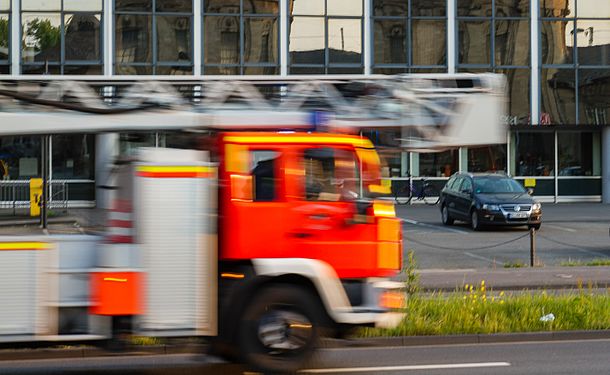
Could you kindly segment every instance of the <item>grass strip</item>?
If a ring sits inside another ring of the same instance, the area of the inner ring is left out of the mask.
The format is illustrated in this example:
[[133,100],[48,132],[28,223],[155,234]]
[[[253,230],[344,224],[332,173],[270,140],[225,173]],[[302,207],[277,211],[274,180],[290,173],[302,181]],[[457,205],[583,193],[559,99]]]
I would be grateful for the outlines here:
[[480,286],[467,285],[461,293],[444,294],[440,293],[429,296],[411,295],[407,301],[404,310],[406,316],[397,328],[389,329],[366,328],[359,331],[357,336],[364,337],[434,335],[507,333],[573,330],[599,330],[610,329],[610,293],[593,293],[584,289],[568,294],[550,295],[545,292],[520,293],[516,295],[487,291],[483,281]]

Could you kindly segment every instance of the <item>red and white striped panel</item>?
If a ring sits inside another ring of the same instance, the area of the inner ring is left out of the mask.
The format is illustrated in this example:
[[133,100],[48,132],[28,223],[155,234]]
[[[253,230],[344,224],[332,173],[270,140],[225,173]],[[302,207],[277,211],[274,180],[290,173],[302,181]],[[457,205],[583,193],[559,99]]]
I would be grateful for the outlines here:
[[132,203],[128,200],[117,199],[113,202],[113,206],[109,213],[107,241],[111,243],[133,243],[133,220]]

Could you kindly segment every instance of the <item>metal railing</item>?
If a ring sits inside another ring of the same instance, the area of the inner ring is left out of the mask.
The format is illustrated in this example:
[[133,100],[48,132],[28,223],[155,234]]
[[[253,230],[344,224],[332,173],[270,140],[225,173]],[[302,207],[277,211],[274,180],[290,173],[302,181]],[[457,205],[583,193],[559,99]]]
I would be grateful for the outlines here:
[[[30,180],[0,180],[0,212],[15,216],[19,214],[29,214],[31,204],[30,197]],[[77,184],[94,184],[94,180],[49,180],[49,208],[66,212],[70,206],[78,206],[78,202],[71,201],[70,192],[70,185]]]

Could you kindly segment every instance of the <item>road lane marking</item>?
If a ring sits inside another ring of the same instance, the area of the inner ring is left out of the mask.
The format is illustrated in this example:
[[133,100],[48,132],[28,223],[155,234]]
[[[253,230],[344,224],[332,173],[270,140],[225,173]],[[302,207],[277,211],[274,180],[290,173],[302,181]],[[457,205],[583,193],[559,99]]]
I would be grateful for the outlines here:
[[453,233],[466,234],[470,233],[470,231],[463,230],[455,228],[452,228],[445,226],[436,225],[419,222],[415,220],[409,219],[402,219],[404,222],[415,225],[420,226],[436,229],[437,230],[453,232]]
[[503,265],[503,262],[498,262],[493,259],[488,258],[467,252],[463,252],[464,255],[477,259],[486,261],[492,263],[492,264],[497,263],[502,263]]
[[577,230],[570,228],[565,227],[556,225],[554,224],[547,224],[544,226],[554,228],[565,231],[570,232],[577,232]]
[[491,367],[504,367],[511,366],[511,364],[507,362],[485,362],[481,363],[472,363],[450,364],[415,365],[390,366],[368,367],[354,367],[338,368],[316,369],[307,369],[299,371],[301,373],[341,373],[345,372],[349,373],[360,372],[370,372],[393,371],[427,370],[444,369],[482,368]]

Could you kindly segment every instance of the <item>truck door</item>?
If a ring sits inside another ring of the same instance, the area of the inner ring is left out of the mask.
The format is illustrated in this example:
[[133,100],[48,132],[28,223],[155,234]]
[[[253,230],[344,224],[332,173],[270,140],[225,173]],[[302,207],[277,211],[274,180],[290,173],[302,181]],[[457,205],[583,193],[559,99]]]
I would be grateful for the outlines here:
[[286,233],[287,237],[292,240],[294,251],[301,257],[323,260],[332,265],[341,278],[361,277],[376,264],[376,226],[371,223],[354,223],[356,211],[356,200],[360,198],[360,176],[358,159],[353,149],[340,147],[312,147],[303,146],[294,154],[295,170],[302,170],[302,177],[293,187],[298,192],[292,196],[289,227]]

